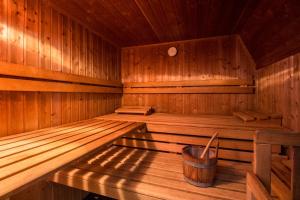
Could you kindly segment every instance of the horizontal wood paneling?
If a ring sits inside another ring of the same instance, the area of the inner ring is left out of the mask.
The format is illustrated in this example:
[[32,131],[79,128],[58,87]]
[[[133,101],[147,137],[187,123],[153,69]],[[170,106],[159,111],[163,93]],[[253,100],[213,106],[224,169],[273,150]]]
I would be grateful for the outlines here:
[[44,81],[30,80],[26,80],[11,78],[0,78],[0,90],[3,91],[26,91],[53,92],[72,92],[93,93],[117,93],[121,94],[122,92],[122,88],[117,88],[101,86],[88,85],[76,84],[68,83],[56,82]]
[[254,88],[252,87],[237,87],[239,86],[227,87],[221,86],[219,87],[192,87],[172,88],[124,88],[124,94],[254,94]]
[[[254,70],[255,65],[242,42],[238,36],[227,36],[220,37],[178,42],[122,48],[122,79],[123,83],[132,82],[159,82],[182,81],[219,80],[238,79],[253,80]],[[193,114],[203,113],[208,114],[229,114],[236,110],[253,108],[254,94],[123,94],[123,105],[153,106],[157,112],[161,112]],[[166,52],[171,45],[177,47],[179,53],[174,57],[169,57]]]
[[283,117],[283,125],[296,131],[300,131],[300,53],[296,54],[273,64],[269,65],[264,68],[258,70],[256,74],[257,78],[257,86],[256,105],[257,109],[266,112],[282,113]]
[[[94,84],[120,83],[120,52],[119,48],[110,43],[75,20],[68,16],[64,15],[47,5],[47,1],[37,0],[20,0],[16,1],[8,0],[0,0],[0,62],[8,63],[11,65],[5,67],[1,67],[0,72],[6,75],[24,77],[45,78],[49,80],[56,80],[70,82]],[[112,112],[121,104],[121,94],[98,94],[91,90],[87,93],[69,93],[51,92],[51,90],[47,92],[22,92],[5,91],[0,92],[0,117],[1,121],[0,128],[0,137],[3,136],[62,124],[85,119]],[[41,91],[45,91],[45,86],[41,84]],[[24,88],[28,86],[26,81]]]
[[244,85],[249,86],[254,84],[254,80],[245,80],[234,79],[230,80],[208,80],[188,81],[169,81],[159,82],[133,82],[123,83],[124,87],[137,88],[166,87],[187,87],[206,86],[237,86]]
[[59,71],[55,71],[49,70],[42,68],[29,66],[23,67],[23,65],[17,64],[8,63],[4,62],[0,62],[0,74],[2,75],[26,78],[31,78],[45,80],[46,80],[75,83],[86,84],[105,86],[118,87],[122,87],[120,80],[107,80],[84,76],[75,75]]

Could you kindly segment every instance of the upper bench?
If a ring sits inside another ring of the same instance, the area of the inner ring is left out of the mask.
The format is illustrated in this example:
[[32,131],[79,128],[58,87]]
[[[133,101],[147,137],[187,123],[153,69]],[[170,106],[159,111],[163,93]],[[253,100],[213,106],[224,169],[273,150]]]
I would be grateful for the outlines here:
[[5,197],[16,191],[22,187],[51,173],[54,172],[65,165],[91,152],[110,143],[125,134],[130,133],[145,127],[144,123],[95,119],[82,121],[57,127],[34,131],[0,138],[0,198]]

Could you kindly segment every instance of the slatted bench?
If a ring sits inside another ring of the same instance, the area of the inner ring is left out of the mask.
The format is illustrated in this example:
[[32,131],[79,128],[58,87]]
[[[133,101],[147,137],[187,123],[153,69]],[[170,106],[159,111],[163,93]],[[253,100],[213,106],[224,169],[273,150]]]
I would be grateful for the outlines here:
[[[220,144],[219,158],[229,160],[245,162],[252,162],[253,154],[253,137],[256,130],[269,129],[282,130],[282,127],[276,124],[269,123],[268,121],[263,121],[244,123],[232,116],[210,115],[195,116],[189,115],[183,115],[160,113],[155,113],[149,116],[118,115],[114,114],[98,117],[101,119],[106,119],[123,120],[145,122],[147,127],[147,132],[126,134],[120,139],[116,140],[115,144],[121,146],[169,152],[176,153],[181,153],[182,148],[186,145],[190,144],[195,145],[205,145],[214,132],[219,132]],[[279,145],[271,147],[273,148],[273,153],[279,153],[281,149]]]
[[[98,117],[98,119],[111,120],[123,120],[146,123],[147,130],[131,132],[114,141],[110,148],[96,153],[87,159],[83,161],[76,163],[56,173],[50,180],[57,183],[83,190],[96,193],[118,199],[237,199],[245,199],[245,175],[248,170],[252,170],[253,146],[253,136],[256,130],[263,129],[267,127],[274,129],[281,129],[280,126],[263,122],[250,123],[245,124],[236,119],[232,116],[206,116],[198,117],[155,113],[148,116],[137,116],[122,114],[115,114]],[[215,186],[211,188],[200,189],[190,185],[184,181],[182,173],[182,161],[180,153],[183,147],[188,144],[206,144],[209,138],[217,129],[220,137],[220,146],[218,166],[218,173]]]
[[182,173],[182,162],[181,155],[171,153],[145,150],[133,148],[111,146],[110,148],[99,152],[85,160],[74,164],[56,173],[50,180],[57,183],[62,184],[79,189],[96,193],[118,199],[149,199],[153,200],[164,199],[180,200],[187,199],[245,199],[245,193],[246,189],[245,182],[245,173],[251,169],[251,165],[246,163],[239,163],[219,160],[218,164],[216,181],[214,186],[209,188],[198,188],[189,184],[184,181]]
[[94,119],[90,120],[82,121],[57,127],[34,131],[0,138],[0,198],[6,197],[32,183],[43,178],[50,173],[52,173],[64,166],[91,153],[96,150],[111,143],[116,139],[134,131],[145,128],[145,123]]

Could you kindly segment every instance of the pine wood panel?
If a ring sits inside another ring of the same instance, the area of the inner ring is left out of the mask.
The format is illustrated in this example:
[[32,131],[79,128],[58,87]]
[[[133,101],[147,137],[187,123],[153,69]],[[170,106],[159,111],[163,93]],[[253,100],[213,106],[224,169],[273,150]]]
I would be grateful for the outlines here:
[[258,70],[256,74],[257,78],[257,84],[256,105],[257,109],[267,113],[281,113],[283,116],[283,125],[296,131],[300,130],[300,75],[300,54],[298,53],[273,64],[269,65],[264,68]]
[[[64,81],[71,81],[75,77],[78,82],[81,76],[85,80],[93,84],[98,82],[116,82],[120,81],[120,51],[118,47],[106,41],[98,35],[69,16],[62,14],[48,5],[47,1],[37,0],[22,0],[18,1],[6,0],[0,0],[0,61],[11,64],[11,69],[9,73],[16,72],[12,74],[6,74],[8,66],[0,69],[7,75],[29,76],[33,69],[36,68],[36,78],[40,78],[41,74],[46,73],[48,78],[64,80],[63,73],[67,73]],[[10,91],[6,92],[0,91],[0,106],[1,110],[0,115],[1,122],[0,129],[0,137],[16,133],[33,130],[94,117],[103,114],[112,112],[120,105],[121,99],[121,94],[101,94],[87,93],[83,94],[51,92],[14,92]]]
[[[158,82],[181,81],[216,80],[241,79],[253,80],[254,68],[254,63],[242,42],[238,36],[228,36],[224,37],[220,37],[171,43],[140,46],[125,48],[122,49],[122,82]],[[123,105],[128,106],[152,106],[158,112],[193,114],[203,113],[208,114],[229,114],[236,110],[249,109],[253,108],[254,94],[123,94]],[[178,47],[178,55],[170,58],[167,54],[167,49],[172,46]]]
[[74,16],[100,33],[122,47],[126,46],[183,40],[232,34],[239,34],[245,42],[258,66],[261,67],[270,64],[294,53],[299,51],[300,47],[300,3],[296,0],[279,0],[270,2],[267,0],[200,0],[166,0],[162,1],[130,0],[91,1],[85,0],[78,1],[74,0],[50,0],[51,3],[61,10]]

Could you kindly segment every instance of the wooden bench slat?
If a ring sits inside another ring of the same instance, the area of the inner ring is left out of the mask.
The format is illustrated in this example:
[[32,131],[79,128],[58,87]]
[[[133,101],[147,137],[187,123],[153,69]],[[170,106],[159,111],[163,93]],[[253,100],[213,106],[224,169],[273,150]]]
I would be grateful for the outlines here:
[[19,153],[14,153],[10,151],[7,152],[13,155],[11,155],[0,159],[0,170],[2,168],[1,167],[8,166],[9,164],[18,162],[27,158],[42,154],[43,153],[48,153],[48,152],[53,150],[55,151],[59,148],[65,148],[67,145],[76,143],[82,140],[94,135],[94,134],[98,134],[114,127],[116,127],[122,124],[124,124],[124,122],[114,122],[114,123],[96,126],[94,126],[90,128],[83,129],[79,131],[72,132],[70,136],[64,139],[57,140],[57,138],[51,138],[51,140],[45,141],[44,139],[45,144],[41,146],[34,148],[31,145],[27,146],[28,149],[23,151]]
[[[124,178],[128,180],[140,181],[141,182],[156,184],[162,184],[167,183],[166,185],[175,189],[177,188],[185,191],[199,193],[199,188],[190,185],[185,182],[182,177],[182,173],[180,178],[170,178],[168,171],[162,170],[157,170],[155,175],[148,173],[148,168],[139,167],[140,171],[136,170],[132,172],[126,170],[122,170],[116,169],[112,169],[109,167],[102,167],[90,165],[80,165],[75,168],[91,171],[99,174],[103,174],[117,177]],[[224,181],[217,179],[215,183],[214,187],[210,187],[203,190],[203,192],[212,193],[216,190],[214,188],[234,191],[242,192],[246,192],[244,184]],[[226,197],[226,195],[223,196]]]
[[[185,144],[200,145],[206,145],[210,138],[208,137],[203,137],[187,136],[171,134],[155,133],[137,133],[135,134],[128,134],[123,137],[134,139],[140,139],[148,141],[155,141],[168,142]],[[219,139],[219,146],[222,148],[236,149],[252,151],[253,149],[253,142],[249,141],[234,140],[226,139]],[[213,142],[212,146],[216,145]]]
[[153,113],[152,115],[146,116],[123,114],[125,115],[111,114],[99,117],[99,119],[114,120],[119,120],[139,122],[144,122],[148,124],[155,124],[172,125],[189,126],[211,128],[223,129],[250,130],[255,131],[255,130],[268,128],[269,129],[283,129],[280,125],[270,122],[266,121],[257,121],[245,123],[233,116],[213,115],[185,115],[179,114],[157,113]]
[[[27,156],[29,150],[33,149],[36,153],[38,149],[38,147],[42,147],[45,145],[53,145],[53,143],[58,141],[60,143],[64,141],[64,139],[71,138],[69,137],[75,136],[85,131],[87,131],[91,129],[94,129],[94,126],[90,127],[87,127],[83,126],[83,128],[78,130],[67,130],[69,129],[53,134],[55,135],[51,134],[50,136],[44,135],[47,137],[43,137],[33,138],[38,140],[33,140],[31,137],[32,142],[28,141],[26,144],[18,146],[1,151],[0,159],[1,161],[1,158],[6,157],[13,154],[16,155],[20,154],[25,152]],[[104,126],[113,123],[112,121],[107,121],[104,123],[96,124],[94,125],[98,125],[95,127]],[[11,156],[10,159],[12,158]]]
[[[132,147],[148,149],[164,151],[170,152],[181,153],[183,148],[185,147],[185,145],[168,143],[160,142],[152,142],[148,141],[146,145],[145,142],[136,140],[131,140],[123,138],[118,140],[117,140],[114,144],[122,146]],[[253,158],[253,153],[249,152],[231,150],[223,149],[219,149],[219,158],[234,160],[238,160],[247,162],[251,162]]]
[[126,127],[134,123],[126,123],[126,122],[119,125],[118,125],[111,129],[106,129],[97,131],[96,134],[89,136],[83,137],[83,138],[79,140],[69,144],[67,142],[66,144],[59,147],[35,156],[28,159],[22,160],[18,162],[14,163],[10,165],[4,165],[6,166],[0,168],[0,180],[4,179],[23,170],[47,161],[60,155],[62,155],[67,152],[74,150],[94,141],[98,139],[106,136],[115,131]]
[[220,130],[216,127],[217,128],[206,128],[201,130],[201,128],[192,126],[169,125],[168,125],[147,123],[147,130],[150,132],[170,133],[181,134],[190,135],[211,137],[214,132],[218,131],[220,139],[221,138],[239,139],[248,140],[253,140],[254,131],[248,131],[244,132],[240,131],[236,131],[228,130],[229,131]]
[[87,124],[80,124],[68,127],[64,127],[55,129],[48,130],[48,131],[37,133],[28,137],[26,136],[19,138],[14,139],[16,140],[12,140],[6,144],[0,145],[0,150],[3,151],[8,150],[29,144],[46,139],[51,138],[54,136],[71,132],[90,127],[96,125],[100,123],[107,123],[107,121],[100,121],[96,122]]
[[58,126],[54,127],[44,128],[45,129],[40,129],[33,131],[22,133],[12,135],[3,137],[0,137],[0,145],[1,145],[14,142],[28,138],[36,136],[36,134],[43,133],[54,132],[61,129],[66,129],[70,127],[77,126],[79,126],[86,123],[99,122],[99,120],[95,119],[91,119],[89,120],[79,121],[71,123]]
[[[100,188],[106,187],[122,189],[125,191],[130,191],[145,195],[151,195],[158,198],[171,199],[209,199],[213,198],[234,199],[241,199],[245,198],[245,176],[239,176],[221,173],[217,173],[216,185],[210,188],[197,188],[185,182],[182,177],[182,161],[180,156],[172,153],[157,152],[130,148],[113,146],[94,155],[88,159],[72,165],[69,168],[56,173],[50,180],[59,183],[68,185],[89,191],[92,189],[87,186],[93,186],[96,184]],[[232,164],[220,162],[221,166],[217,166],[223,168]],[[95,192],[103,195],[106,193],[99,190]],[[150,186],[149,189],[149,185],[155,186],[155,193]],[[195,194],[198,196],[189,196],[189,194]],[[86,183],[81,186],[78,183]],[[249,169],[244,166],[245,171]],[[130,197],[122,196],[125,199]],[[169,158],[173,160],[171,164]],[[251,167],[248,163],[247,167]],[[73,181],[65,181],[69,179]],[[119,196],[114,198],[120,198]]]
[[[114,122],[115,125],[107,129],[98,130],[95,134],[88,136],[68,144],[62,143],[60,147],[35,155],[33,154],[28,155],[24,154],[27,157],[22,157],[23,160],[19,160],[10,164],[1,163],[3,167],[0,168],[0,185],[5,185],[5,187],[1,187],[0,193],[0,197],[4,197],[8,195],[19,188],[56,170],[68,163],[69,163],[102,146],[107,144],[129,132],[135,131],[144,127],[145,125],[142,123],[126,122]],[[51,147],[51,144],[48,145]],[[102,121],[98,120],[100,122]]]
[[[56,174],[52,181],[57,183],[64,184],[71,187],[75,187],[79,189],[84,189],[87,191],[92,191],[99,194],[106,194],[106,188],[113,188],[119,189],[120,193],[114,198],[125,200],[133,198],[130,196],[125,196],[127,191],[134,193],[138,195],[149,196],[159,199],[178,200],[191,199],[195,199],[199,198],[199,194],[190,193],[186,192],[150,184],[135,182],[133,181],[127,183],[125,179],[113,178],[109,176],[103,176],[97,177],[97,173],[90,173],[91,177],[84,177],[83,174],[89,172],[81,170],[76,174],[71,176],[67,173],[60,172],[60,174]],[[210,200],[213,198],[205,196],[201,196],[201,200]],[[124,184],[118,184],[118,182],[124,182]],[[105,179],[109,179],[111,181],[105,181]],[[72,181],[69,180],[72,179]],[[93,189],[90,188],[93,187]]]
[[[116,173],[111,175],[103,172],[94,172],[89,169],[81,169],[71,168],[70,171],[64,170],[58,172],[66,175],[70,175],[70,178],[79,175],[83,179],[94,180],[94,179],[98,180],[102,184],[106,184],[112,187],[121,188],[139,193],[146,195],[151,195],[158,198],[164,198],[168,195],[167,199],[176,199],[175,195],[178,194],[180,195],[181,199],[196,199],[200,198],[199,195],[201,195],[201,199],[207,197],[213,198],[230,199],[236,200],[237,199],[244,199],[245,193],[232,190],[211,187],[209,188],[201,188],[195,187],[182,181],[177,181],[169,179],[161,178],[153,176],[145,175],[138,177],[138,179],[134,179],[134,175],[126,175],[122,177],[121,175]],[[157,188],[156,192],[150,194],[148,189],[146,190],[142,187],[150,185],[155,185]],[[168,194],[170,190],[176,192],[174,193]],[[193,194],[193,198],[186,194]],[[197,194],[199,198],[195,198]],[[168,189],[164,191],[163,188]],[[129,186],[135,186],[132,188]],[[225,184],[230,184],[229,182]],[[164,192],[159,192],[162,190]]]
[[[140,165],[144,165],[146,166],[151,165],[151,167],[168,170],[174,172],[182,172],[182,156],[174,153],[169,153],[140,149],[133,148],[127,147],[114,146],[90,159],[85,162],[92,164],[96,164],[110,162],[116,158],[118,158],[118,162],[124,163],[122,160],[132,156],[130,160],[126,160],[126,163],[131,163],[136,165],[138,161]],[[239,172],[238,175],[245,175],[246,171],[252,169],[250,164],[248,163],[239,162],[226,160],[219,160],[218,163],[219,169],[221,169],[220,173],[221,172],[228,171],[224,173],[233,174],[237,174],[231,172]],[[142,162],[139,162],[141,158],[142,158]],[[234,169],[230,171],[227,169]]]

